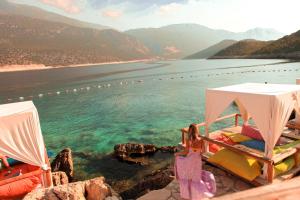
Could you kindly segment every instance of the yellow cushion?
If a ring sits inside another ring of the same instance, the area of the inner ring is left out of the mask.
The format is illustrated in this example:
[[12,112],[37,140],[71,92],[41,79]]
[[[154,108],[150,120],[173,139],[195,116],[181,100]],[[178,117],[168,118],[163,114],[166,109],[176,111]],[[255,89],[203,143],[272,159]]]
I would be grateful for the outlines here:
[[250,181],[254,180],[255,178],[261,174],[261,167],[257,161],[258,160],[252,159],[254,158],[247,157],[241,154],[236,153],[227,149],[222,149],[209,158],[208,161],[220,165],[225,168],[242,177]]
[[224,135],[230,138],[232,141],[237,143],[246,141],[251,140],[253,139],[249,137],[241,134],[240,133],[224,132],[223,131],[223,135]]
[[295,161],[292,155],[291,157],[289,157],[285,159],[281,162],[278,164],[277,164],[274,166],[275,176],[282,174],[288,171],[293,168],[295,164]]

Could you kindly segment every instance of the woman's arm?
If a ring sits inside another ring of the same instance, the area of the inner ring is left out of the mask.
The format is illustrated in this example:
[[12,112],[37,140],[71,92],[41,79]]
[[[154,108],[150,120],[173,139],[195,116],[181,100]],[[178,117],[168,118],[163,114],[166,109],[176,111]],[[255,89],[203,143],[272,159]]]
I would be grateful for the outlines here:
[[189,151],[190,145],[188,140],[186,140],[185,142],[186,146],[185,144],[185,149],[183,151],[175,153],[174,155],[177,156],[183,156],[187,155]]

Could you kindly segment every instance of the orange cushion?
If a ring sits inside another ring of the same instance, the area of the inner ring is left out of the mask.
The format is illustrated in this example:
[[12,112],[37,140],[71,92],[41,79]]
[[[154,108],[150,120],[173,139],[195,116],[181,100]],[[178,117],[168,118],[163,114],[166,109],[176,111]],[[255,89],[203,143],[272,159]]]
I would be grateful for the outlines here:
[[237,143],[233,141],[232,140],[232,139],[224,135],[220,135],[215,138],[217,141],[220,141],[230,145],[234,145]]
[[215,144],[209,143],[209,151],[213,153],[215,153],[222,149],[222,147],[219,147],[221,146]]
[[38,177],[31,177],[23,179],[4,185],[0,186],[0,199],[11,199],[24,196],[26,194],[30,192],[37,187],[40,182]]

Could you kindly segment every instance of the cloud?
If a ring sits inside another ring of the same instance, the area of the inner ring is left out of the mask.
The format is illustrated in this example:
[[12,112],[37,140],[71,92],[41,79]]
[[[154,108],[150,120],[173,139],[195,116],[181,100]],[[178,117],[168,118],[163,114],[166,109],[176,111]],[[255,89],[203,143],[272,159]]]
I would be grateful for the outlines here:
[[175,13],[180,10],[181,4],[175,3],[171,3],[169,4],[163,5],[159,7],[158,12],[158,14],[163,15],[167,15],[173,13]]
[[122,16],[122,12],[117,10],[106,10],[102,11],[102,16],[109,18],[116,19]]
[[153,6],[158,6],[170,4],[174,3],[178,3],[179,4],[188,2],[188,0],[88,0],[89,4],[96,9],[103,8],[107,6],[111,6],[123,4],[129,4],[137,9],[144,9]]
[[80,9],[77,5],[75,1],[76,0],[40,0],[41,2],[52,6],[63,10],[68,13],[75,14],[80,12],[81,11]]

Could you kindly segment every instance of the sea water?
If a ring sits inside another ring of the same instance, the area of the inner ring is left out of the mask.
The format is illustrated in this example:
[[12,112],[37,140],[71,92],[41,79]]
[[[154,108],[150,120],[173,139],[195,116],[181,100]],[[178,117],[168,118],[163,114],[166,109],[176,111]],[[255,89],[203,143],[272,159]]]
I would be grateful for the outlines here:
[[[197,123],[203,121],[204,117],[205,95],[205,89],[247,82],[274,83],[283,83],[294,84],[297,77],[300,77],[300,63],[283,60],[185,60],[106,65],[72,68],[61,68],[49,70],[18,72],[0,73],[0,103],[6,103],[32,99],[38,110],[43,134],[47,148],[57,153],[65,147],[71,147],[78,162],[76,166],[78,179],[103,175],[114,181],[127,180],[137,180],[145,174],[150,172],[156,167],[161,167],[165,160],[169,162],[171,156],[161,155],[152,161],[152,167],[138,166],[133,166],[113,160],[108,155],[116,144],[129,142],[154,144],[158,146],[167,145],[176,145],[181,139],[180,129],[187,126],[191,123]],[[224,113],[235,112],[234,105]]]

